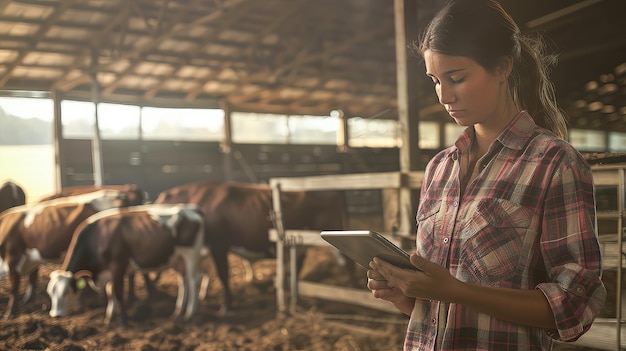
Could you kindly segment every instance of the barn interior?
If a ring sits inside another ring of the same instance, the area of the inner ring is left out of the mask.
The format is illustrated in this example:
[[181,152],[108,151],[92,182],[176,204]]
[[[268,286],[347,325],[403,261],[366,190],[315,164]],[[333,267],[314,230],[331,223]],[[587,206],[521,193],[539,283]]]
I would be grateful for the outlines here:
[[[94,184],[140,184],[153,199],[160,191],[181,184],[203,180],[226,180],[268,184],[272,178],[364,173],[421,171],[430,157],[443,148],[449,117],[437,100],[420,60],[406,49],[444,0],[315,0],[7,0],[0,3],[0,97],[34,97],[54,100],[54,136],[57,188]],[[558,64],[551,70],[558,100],[569,116],[569,123],[591,163],[626,163],[626,25],[623,19],[626,8],[624,0],[500,0],[526,35],[542,34],[549,50],[558,55]],[[209,140],[144,139],[140,131],[135,138],[67,137],[63,129],[63,100],[176,109],[216,109],[224,112],[222,136]],[[335,143],[294,142],[287,141],[239,142],[231,137],[233,113],[246,117],[262,115],[336,117],[340,122]],[[350,143],[350,119],[393,121],[409,127],[397,136],[399,142],[390,147],[359,147]],[[366,217],[381,211],[387,195],[376,190],[349,190],[348,204],[351,215]],[[439,144],[422,145],[420,130],[425,123],[436,126]],[[624,206],[623,198],[616,200],[611,182],[607,194],[608,207]],[[624,224],[609,219],[608,232]],[[380,223],[382,231],[395,224]],[[612,337],[620,345],[620,332]]]
[[[0,87],[4,95],[20,96],[41,92],[57,101],[74,100],[162,107],[219,109],[226,111],[305,116],[326,116],[339,111],[344,118],[407,120],[409,127],[408,148],[413,150],[410,169],[420,169],[434,152],[442,146],[421,149],[415,134],[420,122],[433,121],[442,126],[451,121],[438,103],[419,59],[406,50],[398,55],[396,43],[400,40],[404,48],[417,38],[419,31],[441,4],[441,0],[407,1],[402,12],[403,36],[397,28],[398,9],[387,2],[369,1],[268,1],[261,3],[243,0],[205,1],[81,1],[13,0],[2,2],[0,23]],[[615,133],[626,133],[626,77],[626,40],[621,15],[626,8],[624,2],[613,0],[589,0],[572,2],[567,0],[521,2],[505,0],[501,4],[511,13],[524,33],[543,35],[550,51],[559,56],[552,73],[559,101],[570,116],[570,128]],[[160,182],[166,187],[198,176],[247,181],[267,181],[271,176],[291,174],[303,158],[318,164],[348,163],[356,166],[339,166],[342,172],[364,172],[398,169],[394,150],[379,150],[381,157],[373,150],[352,150],[356,159],[340,160],[334,147],[322,151],[293,145],[287,147],[235,145],[226,137],[217,145],[203,145],[197,149],[188,145],[139,145],[143,141],[131,140],[103,146],[105,182],[114,183],[121,181],[118,171],[128,172],[130,160],[141,156],[142,164],[127,181],[155,175],[155,169],[174,169],[177,163],[165,161],[171,155],[186,154],[186,167],[178,167],[177,179],[169,182],[167,173]],[[93,170],[88,140],[63,140],[63,133],[58,131],[61,152],[58,182],[63,187],[88,182]],[[224,164],[224,155],[232,155],[236,150],[239,156],[224,167],[211,167],[206,165]],[[286,151],[289,167],[272,163]],[[404,109],[408,109],[408,116],[398,116],[398,92]],[[162,164],[153,164],[149,153],[156,148]],[[316,175],[324,168],[308,165]],[[146,187],[154,193],[160,186],[151,184]],[[348,154],[349,146],[338,150]],[[196,170],[187,175],[183,168]],[[258,149],[269,149],[261,156]],[[600,151],[615,151],[606,146]]]

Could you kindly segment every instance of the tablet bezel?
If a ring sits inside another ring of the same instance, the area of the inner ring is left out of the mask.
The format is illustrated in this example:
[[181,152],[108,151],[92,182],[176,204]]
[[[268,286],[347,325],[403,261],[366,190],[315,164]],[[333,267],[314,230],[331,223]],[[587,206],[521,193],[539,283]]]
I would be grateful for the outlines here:
[[381,234],[370,230],[327,230],[320,233],[321,237],[330,244],[342,252],[349,258],[365,268],[369,269],[369,263],[374,257],[378,257],[396,266],[407,269],[417,270],[417,268],[410,263],[409,254],[391,242]]

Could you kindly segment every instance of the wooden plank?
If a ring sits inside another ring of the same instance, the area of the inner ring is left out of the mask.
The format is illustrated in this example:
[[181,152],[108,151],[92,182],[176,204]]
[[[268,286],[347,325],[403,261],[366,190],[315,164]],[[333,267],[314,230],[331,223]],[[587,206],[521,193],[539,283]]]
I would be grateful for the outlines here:
[[[327,245],[326,241],[322,240],[320,236],[320,231],[304,230],[285,230],[285,241],[291,245],[311,245],[318,246]],[[269,235],[270,241],[275,242],[279,239],[278,231],[273,228],[269,230]]]
[[[291,245],[302,245],[325,246],[330,246],[327,242],[321,238],[320,231],[310,230],[285,230],[285,241]],[[380,233],[397,246],[402,246],[402,241],[398,238],[385,233]],[[273,228],[269,230],[269,237],[271,242],[275,242],[279,240],[278,231]]]
[[370,308],[386,312],[399,314],[400,312],[390,303],[376,298],[368,291],[343,287],[337,287],[328,285],[303,281],[300,281],[298,285],[298,290],[300,295],[314,298],[318,298]]
[[618,186],[622,183],[620,177],[623,176],[623,168],[613,165],[606,165],[602,166],[596,166],[592,167],[594,186]]
[[626,262],[622,259],[621,254],[622,252],[626,252],[626,243],[622,242],[622,251],[619,250],[618,241],[618,236],[615,234],[611,235],[603,235],[599,236],[599,240],[600,248],[602,253],[603,265],[603,269],[617,269],[619,260],[622,260],[622,267],[626,267]]
[[323,322],[326,326],[330,326],[344,329],[351,334],[356,334],[356,333],[365,335],[369,335],[371,337],[386,337],[390,331],[386,329],[375,329],[364,327],[362,327],[342,322],[327,321],[327,320]]
[[279,184],[282,191],[304,191],[327,190],[346,190],[371,189],[400,188],[404,182],[406,186],[420,188],[423,177],[423,171],[406,173],[394,172],[360,173],[333,175],[327,175],[303,177],[290,177],[272,178],[269,183],[273,189]]

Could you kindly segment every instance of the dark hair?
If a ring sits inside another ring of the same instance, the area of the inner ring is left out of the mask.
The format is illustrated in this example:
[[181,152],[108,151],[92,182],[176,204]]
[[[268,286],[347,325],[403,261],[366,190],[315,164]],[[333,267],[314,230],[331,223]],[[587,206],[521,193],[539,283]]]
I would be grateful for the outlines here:
[[560,138],[567,139],[567,129],[565,113],[557,104],[553,85],[549,78],[549,68],[557,61],[554,56],[546,55],[544,43],[540,36],[532,37],[522,35],[518,26],[511,17],[496,0],[450,0],[437,13],[422,34],[419,42],[413,44],[413,48],[421,57],[426,50],[431,50],[445,55],[469,57],[489,71],[493,72],[503,57],[511,57],[513,61],[513,68],[508,80],[509,90],[517,106],[528,111],[538,125],[550,130]]

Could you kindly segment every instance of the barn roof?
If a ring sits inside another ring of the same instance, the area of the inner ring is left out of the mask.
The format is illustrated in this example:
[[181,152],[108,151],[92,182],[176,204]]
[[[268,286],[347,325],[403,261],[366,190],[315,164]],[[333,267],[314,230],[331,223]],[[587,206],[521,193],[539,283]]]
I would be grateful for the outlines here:
[[[393,2],[377,0],[17,0],[6,0],[0,4],[0,90],[52,90],[69,97],[89,99],[92,92],[91,77],[96,76],[100,86],[101,101],[122,102],[160,106],[229,107],[238,111],[325,115],[334,109],[343,109],[352,116],[396,118],[396,79]],[[626,4],[623,0],[501,0],[525,32],[542,32],[548,40],[550,47],[560,53],[560,62],[553,74],[562,104],[570,111],[573,126],[626,131],[626,41],[624,19]],[[419,101],[425,118],[443,118],[427,79],[415,78],[425,85],[420,91]],[[442,0],[417,0],[420,23],[425,23]]]

